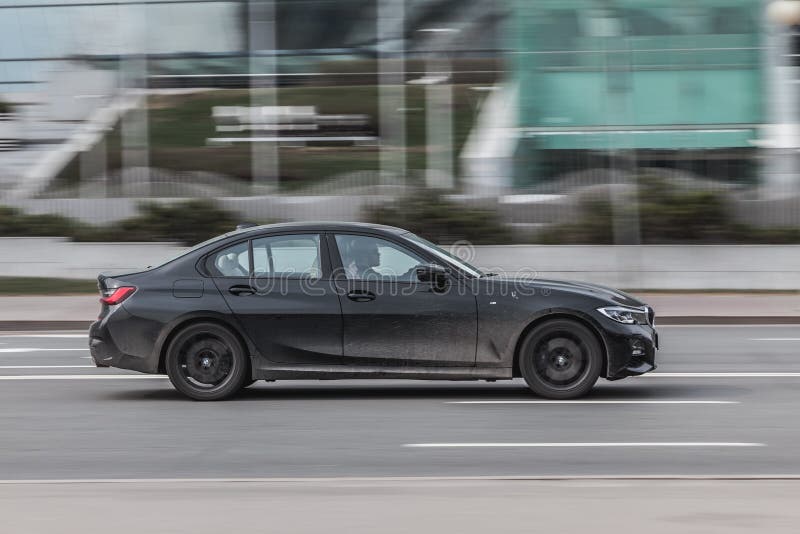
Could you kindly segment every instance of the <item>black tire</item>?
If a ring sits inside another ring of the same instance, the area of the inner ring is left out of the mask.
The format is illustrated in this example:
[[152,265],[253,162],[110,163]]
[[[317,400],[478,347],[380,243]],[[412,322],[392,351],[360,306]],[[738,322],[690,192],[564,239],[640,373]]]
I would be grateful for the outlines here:
[[587,394],[593,387],[601,373],[603,361],[603,349],[597,338],[591,330],[577,321],[566,319],[554,319],[536,326],[527,334],[520,347],[519,362],[520,371],[530,389],[539,396],[556,400],[577,398]]
[[191,324],[178,332],[168,346],[165,362],[166,371],[173,386],[183,394],[195,400],[206,401],[227,399],[235,395],[251,380],[249,359],[244,348],[236,335],[227,328],[215,323],[204,323]]

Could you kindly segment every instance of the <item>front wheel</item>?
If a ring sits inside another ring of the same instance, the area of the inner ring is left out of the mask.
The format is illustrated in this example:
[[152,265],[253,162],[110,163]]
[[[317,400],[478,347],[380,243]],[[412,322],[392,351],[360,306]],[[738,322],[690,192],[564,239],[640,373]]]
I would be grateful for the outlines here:
[[169,344],[166,355],[165,367],[170,380],[174,387],[183,394],[195,400],[220,400],[228,398],[239,392],[251,378],[248,358],[244,348],[239,340],[229,329],[214,323],[196,323],[185,328],[178,333]]
[[584,325],[576,321],[565,319],[555,319],[538,325],[527,334],[521,346],[519,358],[520,371],[531,390],[542,397],[553,399],[569,399],[583,396],[591,390],[601,373],[603,358],[602,347],[594,334]]

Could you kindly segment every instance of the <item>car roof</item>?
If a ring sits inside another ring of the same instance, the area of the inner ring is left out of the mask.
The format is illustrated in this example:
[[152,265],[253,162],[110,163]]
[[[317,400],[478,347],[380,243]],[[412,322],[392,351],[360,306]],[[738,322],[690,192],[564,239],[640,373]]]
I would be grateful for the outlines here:
[[310,222],[291,222],[261,225],[242,229],[233,233],[240,235],[251,234],[249,233],[257,234],[270,231],[317,231],[321,232],[332,231],[351,231],[376,230],[389,233],[398,234],[404,234],[409,232],[407,230],[391,226],[370,223],[356,222],[343,222],[314,221]]

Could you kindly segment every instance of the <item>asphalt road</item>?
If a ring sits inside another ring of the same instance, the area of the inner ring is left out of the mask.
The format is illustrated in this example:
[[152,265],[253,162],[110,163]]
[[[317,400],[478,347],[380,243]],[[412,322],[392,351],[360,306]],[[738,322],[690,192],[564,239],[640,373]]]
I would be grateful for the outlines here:
[[218,403],[193,403],[175,393],[165,378],[91,367],[82,334],[0,335],[0,479],[191,478],[600,475],[769,475],[800,474],[800,410],[800,330],[796,327],[730,327],[662,327],[658,371],[648,376],[616,382],[599,382],[594,393],[581,403],[556,403],[535,399],[521,382],[470,383],[375,381],[258,383],[236,400]]
[[[728,327],[662,327],[658,371],[648,376],[611,383],[601,381],[591,396],[579,402],[555,403],[534,398],[521,382],[470,383],[376,381],[259,383],[235,400],[221,403],[189,402],[174,392],[165,378],[91,367],[84,334],[56,332],[0,336],[0,532],[33,534],[59,532],[138,534],[143,532],[214,533],[229,531],[380,533],[409,532],[618,532],[621,527],[657,534],[679,532],[796,532],[800,519],[800,454],[796,454],[800,433],[800,328],[788,326]],[[651,480],[657,476],[702,478],[698,480]]]

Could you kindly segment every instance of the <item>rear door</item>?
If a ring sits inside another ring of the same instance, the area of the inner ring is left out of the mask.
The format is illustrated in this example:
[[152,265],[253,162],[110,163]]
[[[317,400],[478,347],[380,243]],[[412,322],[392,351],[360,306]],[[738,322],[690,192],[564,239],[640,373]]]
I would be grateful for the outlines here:
[[328,253],[319,233],[295,233],[257,237],[231,246],[210,255],[206,261],[206,269],[214,275],[214,281],[245,331],[264,357],[273,362],[297,364],[340,364],[342,353],[342,323],[340,303],[333,284]]
[[343,316],[343,354],[345,363],[360,364],[395,365],[402,364],[448,366],[471,366],[475,365],[477,324],[476,298],[457,276],[449,275],[443,287],[417,280],[416,269],[418,265],[431,263],[432,259],[399,242],[377,236],[339,233],[328,241],[334,252],[334,266],[340,274],[340,298]]

